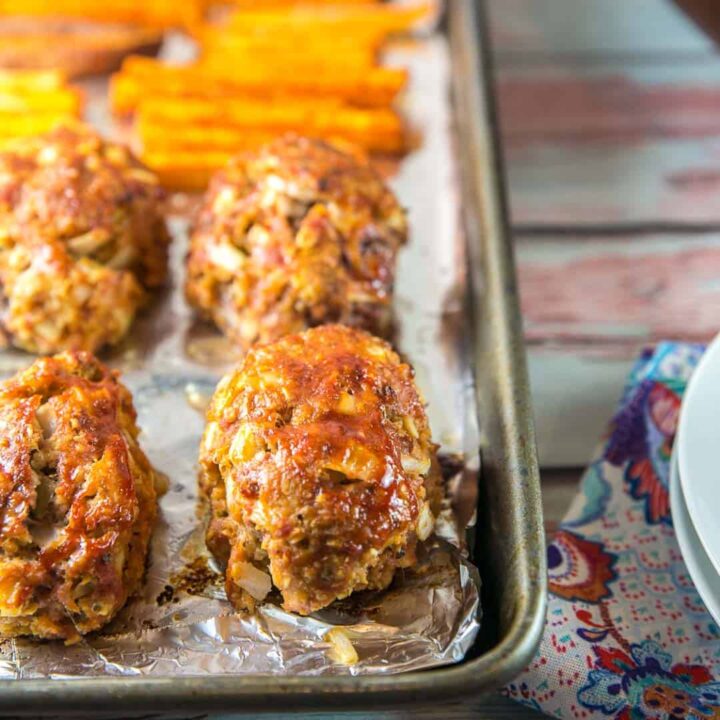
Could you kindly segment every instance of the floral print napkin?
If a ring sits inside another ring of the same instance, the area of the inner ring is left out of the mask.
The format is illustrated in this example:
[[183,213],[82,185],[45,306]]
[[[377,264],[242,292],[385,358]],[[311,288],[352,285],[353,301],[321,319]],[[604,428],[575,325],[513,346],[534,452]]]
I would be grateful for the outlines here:
[[669,496],[669,471],[672,445],[677,425],[682,393],[705,348],[698,345],[665,343],[643,353],[635,365],[617,413],[598,454],[583,476],[580,491],[548,550],[550,596],[546,626],[540,649],[530,667],[505,690],[511,697],[558,718],[616,718],[620,720],[667,720],[720,718],[720,631],[706,610],[688,575],[673,530]]

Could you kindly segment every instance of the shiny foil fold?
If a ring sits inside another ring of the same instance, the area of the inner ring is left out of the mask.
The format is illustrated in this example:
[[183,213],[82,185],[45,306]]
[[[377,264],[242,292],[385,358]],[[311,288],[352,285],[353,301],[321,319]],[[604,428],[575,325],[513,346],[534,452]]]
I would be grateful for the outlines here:
[[[466,255],[459,223],[459,197],[449,103],[449,58],[444,38],[433,37],[391,52],[390,61],[410,67],[411,83],[403,105],[419,144],[390,174],[390,182],[409,213],[412,240],[400,255],[396,293],[397,335],[394,344],[416,369],[418,383],[427,403],[434,438],[455,471],[447,473],[447,498],[434,535],[422,549],[418,568],[399,572],[388,591],[359,593],[307,618],[284,612],[273,594],[254,618],[236,615],[224,596],[222,578],[204,546],[204,513],[197,494],[197,452],[204,424],[203,409],[221,375],[238,359],[229,346],[215,331],[199,324],[182,297],[183,260],[187,243],[188,221],[179,216],[173,219],[172,285],[136,323],[125,344],[102,359],[121,370],[138,409],[142,445],[155,467],[169,478],[169,491],[160,499],[160,520],[154,535],[147,577],[140,596],[132,599],[108,627],[74,645],[19,639],[0,642],[0,677],[33,678],[111,675],[286,674],[349,674],[392,673],[458,662],[471,646],[479,628],[479,576],[466,554],[465,535],[474,518],[478,464],[474,393],[467,346]],[[358,662],[350,665],[335,660],[327,632],[340,626],[358,654]],[[104,130],[109,130],[102,86],[89,85],[92,101],[88,116]],[[9,350],[0,356],[0,368],[5,376],[31,362],[31,356]]]

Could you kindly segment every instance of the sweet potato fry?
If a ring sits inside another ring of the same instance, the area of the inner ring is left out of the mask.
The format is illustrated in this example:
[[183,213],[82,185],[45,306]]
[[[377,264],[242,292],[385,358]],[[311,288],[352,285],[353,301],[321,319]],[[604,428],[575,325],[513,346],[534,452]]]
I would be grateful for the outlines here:
[[294,68],[300,63],[319,65],[328,65],[328,58],[332,58],[332,64],[337,67],[368,68],[376,65],[381,44],[375,37],[359,40],[355,37],[345,38],[305,37],[302,42],[278,42],[277,37],[233,34],[224,29],[200,29],[195,37],[201,45],[201,58],[221,57],[227,60],[231,58],[236,67],[243,63],[269,63],[290,65]]
[[0,142],[3,146],[9,142],[20,137],[30,136],[48,131],[60,123],[68,119],[68,115],[64,113],[53,113],[41,113],[26,115],[17,115],[9,113],[0,113]]
[[[163,151],[171,154],[174,147],[198,151],[206,150],[231,154],[251,148],[271,139],[278,133],[268,133],[259,128],[245,129],[236,127],[220,126],[211,127],[164,125],[154,125],[143,122],[138,128],[138,136],[143,147],[148,151]],[[403,136],[362,133],[353,128],[328,129],[320,128],[288,128],[309,136],[325,139],[335,139],[359,145],[367,151],[395,155],[401,153],[406,147]]]
[[[49,131],[59,123],[73,120],[80,117],[83,96],[80,91],[67,85],[65,73],[57,70],[21,70],[1,69],[0,74],[0,149],[20,138]],[[0,45],[0,52],[5,48]]]
[[67,87],[41,92],[0,92],[0,113],[39,113],[62,114],[76,116],[80,113],[82,98],[78,90]]
[[138,133],[144,144],[158,135],[171,137],[179,145],[226,149],[241,146],[246,133],[271,136],[290,131],[318,137],[336,136],[351,141],[370,151],[395,154],[404,151],[406,143],[403,124],[397,113],[388,109],[361,109],[338,105],[303,103],[299,104],[243,103],[230,103],[226,101],[190,100],[173,100],[149,98],[139,104],[136,119]]
[[0,69],[0,93],[13,92],[38,92],[56,90],[62,88],[66,82],[66,77],[64,73],[56,69],[44,70],[20,70]]
[[132,112],[142,96],[227,98],[254,97],[279,98],[290,96],[321,97],[337,97],[351,104],[363,107],[376,107],[389,106],[407,83],[407,71],[394,68],[374,68],[359,78],[327,77],[319,75],[306,76],[289,72],[286,67],[249,69],[236,72],[237,67],[214,62],[191,66],[169,66],[148,58],[133,56],[125,60],[121,73],[113,77],[111,91],[111,105],[115,113]]
[[0,15],[60,16],[89,19],[104,22],[130,23],[155,27],[187,27],[196,25],[202,20],[203,4],[197,0],[25,0],[0,0]]
[[[246,134],[243,145],[230,151],[199,149],[180,145],[176,146],[171,142],[155,147],[142,149],[141,159],[158,177],[161,184],[167,189],[176,191],[195,192],[204,190],[207,186],[212,174],[223,167],[234,154],[256,149],[274,137],[261,134]],[[366,161],[367,157],[363,155],[360,148],[340,138],[324,138],[347,152],[356,155],[360,161]]]
[[[360,26],[342,25],[328,29],[323,26],[318,27],[308,24],[289,24],[277,27],[272,23],[266,26],[261,24],[249,26],[225,22],[221,24],[207,23],[194,29],[193,34],[198,41],[205,44],[222,39],[232,43],[260,47],[274,46],[279,51],[295,47],[307,47],[310,51],[319,48],[330,52],[329,57],[338,58],[341,50],[345,51],[366,48],[378,49],[386,42],[388,33],[381,27],[369,25]],[[332,52],[336,46],[338,51]]]
[[270,88],[233,88],[221,83],[207,82],[203,85],[190,86],[182,82],[168,82],[156,88],[152,82],[146,83],[122,73],[111,76],[109,92],[111,110],[118,115],[125,115],[134,112],[141,101],[149,95],[155,99],[170,102],[181,101],[191,104],[195,101],[205,101],[222,102],[224,106],[230,103],[272,103],[277,106],[311,104],[321,104],[325,107],[341,106],[344,102],[342,98],[330,95],[320,97],[280,91],[275,91]]
[[108,98],[111,111],[117,115],[125,115],[133,113],[142,95],[141,86],[137,79],[121,72],[117,72],[110,76],[108,91]]
[[[379,4],[383,0],[312,0],[312,5],[322,5],[324,4],[333,6],[338,5],[368,5]],[[264,9],[289,8],[296,6],[301,6],[309,4],[307,0],[264,0],[263,5]],[[224,0],[224,4],[233,5],[241,9],[252,9],[257,8],[257,0]]]
[[191,151],[174,148],[168,152],[164,150],[154,151],[143,151],[141,156],[143,161],[158,177],[160,183],[169,190],[184,191],[201,191],[205,189],[212,174],[226,164],[232,154],[219,152]]
[[121,68],[121,72],[150,81],[154,75],[164,81],[180,80],[184,82],[202,84],[209,80],[231,87],[242,87],[265,86],[269,83],[273,84],[271,89],[299,87],[315,87],[327,90],[329,94],[343,95],[348,86],[361,86],[367,77],[369,85],[386,86],[394,91],[403,86],[407,78],[407,72],[401,68],[380,67],[348,69],[326,60],[323,67],[316,68],[317,72],[312,78],[300,77],[282,62],[257,62],[242,68],[224,61],[203,62],[190,65],[170,65],[156,59],[132,54],[124,60]]
[[232,13],[229,21],[232,28],[242,28],[245,32],[272,31],[278,35],[286,31],[300,28],[320,32],[336,33],[343,30],[349,34],[374,29],[388,34],[407,33],[419,22],[430,17],[433,10],[432,3],[422,2],[411,6],[382,5],[352,6],[335,5],[327,7],[309,6],[300,6],[289,9],[254,10],[239,10]]
[[[295,93],[303,95],[316,96],[335,95],[360,106],[372,107],[390,105],[407,83],[407,70],[387,67],[374,67],[362,72],[354,73],[342,72],[343,68],[333,69],[332,64],[328,62],[323,69],[317,68],[312,74],[296,73],[290,68],[281,65],[275,66],[269,65],[247,68],[245,73],[234,72],[233,82],[239,87],[256,90],[270,86],[289,94]],[[201,66],[204,71],[216,76],[229,72],[227,66],[219,62],[209,61]]]
[[137,130],[141,154],[161,155],[165,154],[172,155],[173,152],[218,155],[232,155],[256,148],[276,137],[275,133],[256,128],[243,131],[236,128],[220,127],[207,128],[188,125],[180,127],[164,125],[144,125]]
[[[153,95],[143,99],[138,108],[138,115],[156,124],[174,123],[247,127],[265,126],[271,132],[284,126],[315,122],[315,118],[334,114],[349,109],[340,100],[334,99],[288,98],[282,103],[270,102],[266,100],[245,98],[240,101],[228,102],[227,98],[214,99],[202,98],[171,98]],[[352,115],[383,119],[389,114],[396,119],[395,113],[386,109],[374,110],[350,108]]]
[[278,76],[280,67],[284,67],[286,72],[299,75],[321,77],[325,79],[346,77],[350,83],[358,81],[365,74],[379,68],[376,62],[366,57],[348,54],[337,62],[329,63],[326,56],[322,58],[310,54],[283,52],[278,53],[229,50],[225,48],[209,48],[201,53],[200,66],[211,68],[225,68],[230,66],[237,68],[249,68],[244,73],[256,78],[261,75],[258,69],[262,68],[266,77],[275,68],[279,69],[271,74]]

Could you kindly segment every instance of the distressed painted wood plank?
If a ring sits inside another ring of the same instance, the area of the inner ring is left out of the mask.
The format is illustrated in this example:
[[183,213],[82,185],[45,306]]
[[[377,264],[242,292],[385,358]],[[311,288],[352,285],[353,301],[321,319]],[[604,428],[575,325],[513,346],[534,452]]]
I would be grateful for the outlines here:
[[720,57],[710,55],[707,59],[684,63],[636,66],[627,63],[586,66],[568,63],[543,63],[527,67],[512,67],[500,70],[497,88],[504,136],[508,141],[558,141],[573,145],[579,141],[611,143],[627,146],[657,139],[681,139],[711,137],[720,135]]
[[714,57],[695,62],[639,67],[627,64],[588,67],[570,63],[543,63],[531,68],[512,67],[501,71],[498,84],[500,114],[509,183],[513,222],[520,227],[557,225],[586,226],[660,223],[720,225],[720,58]]
[[[491,0],[506,156],[508,161],[513,217],[517,227],[552,232],[553,225],[563,231],[562,240],[523,236],[518,245],[521,285],[530,340],[529,363],[535,406],[539,451],[542,465],[585,464],[613,411],[635,355],[648,340],[669,335],[702,337],[714,334],[717,313],[712,266],[720,268],[714,236],[606,237],[595,240],[567,233],[570,228],[633,226],[646,231],[648,225],[717,225],[720,220],[720,145],[718,138],[720,64],[710,42],[667,1],[597,2],[581,0]],[[696,279],[671,275],[675,264]]]
[[668,0],[592,0],[489,0],[493,44],[503,61],[527,54],[629,54],[642,60],[642,55],[704,53],[712,51],[712,43]]
[[720,232],[700,235],[615,236],[550,239],[521,237],[516,244],[522,308],[529,347],[529,368],[534,403],[539,457],[542,465],[565,466],[587,463],[615,408],[633,361],[643,346],[662,339],[708,341],[720,329]]
[[531,345],[551,342],[638,344],[669,338],[691,341],[703,341],[712,338],[720,325],[720,233],[708,233],[702,236],[606,237],[575,242],[571,239],[556,240],[522,239],[517,244],[518,269],[526,337]]
[[[528,349],[528,363],[532,392],[539,460],[542,468],[586,466],[592,457],[598,442],[615,410],[638,348],[631,349],[626,346],[619,348],[608,345],[579,347],[567,344],[532,346]],[[555,513],[548,520],[559,519]]]
[[613,226],[634,227],[645,224],[681,224],[717,227],[720,223],[720,137],[686,140],[664,139],[628,144],[593,142],[574,143],[552,142],[533,143],[512,141],[505,145],[512,221],[516,228],[527,229],[562,225],[575,228]]

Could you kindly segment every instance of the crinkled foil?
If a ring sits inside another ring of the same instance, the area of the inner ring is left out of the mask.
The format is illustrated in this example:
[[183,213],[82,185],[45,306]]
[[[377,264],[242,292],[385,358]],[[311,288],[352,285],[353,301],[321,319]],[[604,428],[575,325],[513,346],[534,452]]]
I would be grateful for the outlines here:
[[[394,59],[411,68],[411,86],[405,101],[407,114],[419,137],[418,148],[405,158],[389,180],[411,217],[411,241],[400,256],[396,300],[398,328],[395,344],[413,364],[428,407],[434,437],[448,458],[447,500],[434,537],[423,547],[418,568],[401,572],[387,591],[359,593],[307,618],[283,612],[274,594],[254,618],[236,615],[224,596],[222,578],[204,546],[204,517],[196,486],[198,445],[204,424],[203,408],[221,374],[237,360],[227,343],[213,330],[198,325],[183,298],[182,286],[188,222],[180,217],[173,218],[172,285],[136,323],[127,343],[103,359],[121,370],[138,408],[142,444],[156,468],[169,477],[169,489],[160,502],[160,520],[154,535],[147,578],[140,597],[134,598],[106,629],[71,646],[25,639],[5,641],[0,647],[0,677],[31,678],[111,675],[294,674],[344,674],[393,673],[459,661],[471,646],[479,627],[479,577],[465,553],[466,528],[473,522],[478,464],[472,383],[464,335],[466,326],[464,241],[460,233],[456,167],[452,153],[449,100],[449,59],[444,38],[436,37],[393,51]],[[358,662],[349,666],[335,660],[325,634],[340,625],[358,653]],[[8,374],[32,361],[28,355],[9,351],[0,355],[2,374]],[[91,106],[89,116],[106,131],[107,111],[98,98]]]

